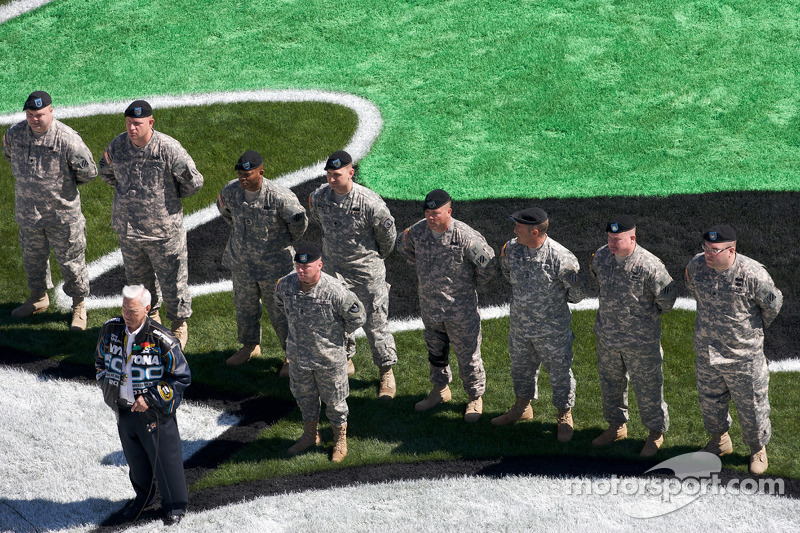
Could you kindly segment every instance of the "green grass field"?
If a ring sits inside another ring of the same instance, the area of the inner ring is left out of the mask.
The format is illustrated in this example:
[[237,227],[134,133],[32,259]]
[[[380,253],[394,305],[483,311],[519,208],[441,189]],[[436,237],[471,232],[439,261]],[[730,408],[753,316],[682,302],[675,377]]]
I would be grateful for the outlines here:
[[[746,0],[715,1],[653,0],[623,4],[614,0],[501,0],[488,5],[477,0],[254,2],[233,5],[206,1],[60,0],[0,26],[0,53],[5,58],[0,83],[4,90],[0,112],[17,111],[31,89],[47,86],[58,105],[133,99],[153,94],[183,94],[250,89],[316,88],[357,94],[376,103],[385,119],[385,130],[363,166],[368,185],[390,198],[417,199],[434,187],[443,187],[460,199],[697,193],[726,190],[797,190],[799,124],[796,91],[800,69],[797,1],[778,0],[766,7]],[[47,68],[29,58],[47,57]]]
[[[57,107],[103,101],[128,101],[145,96],[259,89],[314,88],[354,93],[378,104],[385,127],[360,171],[366,184],[389,198],[418,200],[433,187],[445,187],[457,199],[664,195],[736,190],[800,190],[798,171],[798,4],[786,0],[771,3],[768,9],[750,2],[644,2],[623,4],[610,0],[518,2],[436,1],[328,2],[223,4],[197,1],[61,0],[0,25],[2,113],[17,112],[31,90],[47,89]],[[420,416],[412,406],[429,391],[427,361],[421,331],[397,334],[399,398],[384,404],[376,399],[377,376],[364,341],[359,341],[350,404],[349,456],[340,467],[330,464],[324,451],[289,460],[284,451],[302,431],[297,409],[199,483],[196,488],[289,474],[383,462],[411,462],[450,458],[548,454],[634,458],[646,437],[632,400],[630,440],[607,450],[592,450],[589,441],[603,429],[590,312],[575,313],[577,395],[575,440],[564,447],[555,442],[555,415],[546,378],[533,421],[502,429],[487,422],[514,402],[508,369],[507,318],[484,322],[484,349],[489,384],[481,423],[468,427],[460,419],[466,398],[456,377],[453,403]],[[351,111],[321,104],[238,104],[200,109],[156,110],[156,128],[178,138],[195,158],[207,185],[184,204],[187,214],[210,204],[233,174],[232,165],[244,149],[257,148],[267,159],[270,178],[319,160],[346,143],[356,125]],[[25,323],[12,322],[7,313],[27,296],[13,213],[13,183],[7,163],[0,165],[0,243],[0,344],[89,366],[99,325],[118,310],[92,311],[85,335],[67,333],[66,316],[53,310]],[[281,354],[269,326],[264,327],[263,357],[238,369],[224,366],[224,359],[238,347],[230,293],[195,298],[189,352],[195,382],[215,389],[292,400],[286,383],[276,376]],[[664,320],[666,390],[673,425],[660,458],[695,450],[705,443],[693,375],[692,313],[672,312]],[[770,445],[770,474],[799,478],[797,374],[773,374],[771,385],[773,439]],[[88,260],[96,259],[117,246],[109,221],[112,189],[98,180],[81,189],[89,236]],[[68,120],[84,137],[96,157],[124,125],[121,115]],[[747,452],[734,423],[736,454],[723,459],[724,466],[747,471]],[[330,447],[331,433],[327,427],[322,433]]]

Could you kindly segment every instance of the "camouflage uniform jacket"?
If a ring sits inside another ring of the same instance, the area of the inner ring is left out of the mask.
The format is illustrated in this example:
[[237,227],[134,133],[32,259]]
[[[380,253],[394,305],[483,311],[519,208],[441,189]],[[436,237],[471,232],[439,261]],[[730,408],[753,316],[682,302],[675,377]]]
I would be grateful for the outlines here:
[[585,296],[585,283],[576,257],[563,246],[548,236],[544,243],[536,250],[519,243],[515,237],[507,242],[501,251],[500,266],[502,273],[512,286],[512,296],[510,310],[510,322],[513,327],[522,327],[526,332],[526,336],[533,337],[564,333],[570,329],[571,313],[568,304],[580,302]]
[[648,343],[658,342],[661,337],[661,325],[660,314],[671,311],[677,296],[673,280],[661,260],[641,246],[636,245],[632,254],[620,262],[605,245],[597,250],[592,259],[590,271],[600,284],[599,307],[594,326],[595,335],[607,346],[615,348],[627,347],[632,348]]
[[116,317],[109,320],[102,326],[94,354],[97,384],[103,391],[105,403],[115,411],[119,410],[120,390],[126,367],[126,356],[132,356],[131,375],[134,397],[144,395],[149,407],[155,407],[165,416],[172,416],[183,398],[184,390],[191,384],[191,373],[178,341],[167,328],[147,317],[141,330],[137,333],[132,346],[132,354],[125,354],[127,339],[126,325],[122,317]]
[[387,206],[378,194],[354,182],[352,189],[340,203],[334,202],[334,190],[327,184],[322,185],[309,196],[309,212],[311,217],[319,223],[322,229],[322,242],[325,267],[340,274],[350,282],[361,285],[367,285],[376,279],[385,280],[385,266],[383,261],[393,250],[396,239],[396,226]]
[[99,163],[99,173],[105,182],[115,187],[111,216],[112,228],[120,236],[136,240],[163,240],[174,236],[181,229],[183,222],[181,198],[190,197],[203,186],[203,177],[197,169],[193,160],[177,140],[155,130],[150,140],[142,149],[134,146],[126,133],[120,134],[108,146]]
[[440,238],[433,233],[424,219],[405,230],[398,240],[397,251],[417,270],[419,301],[424,314],[436,321],[448,321],[456,319],[461,315],[463,310],[474,313],[477,308],[477,297],[476,288],[478,283],[486,283],[496,274],[497,266],[494,251],[488,244],[481,234],[466,224],[453,218],[448,228]]
[[733,264],[725,271],[719,272],[707,266],[702,253],[695,256],[689,263],[686,270],[686,280],[689,291],[697,301],[697,309],[694,335],[696,352],[708,351],[711,364],[731,363],[751,360],[756,355],[763,352],[763,330],[778,316],[783,300],[781,292],[776,287],[763,265],[737,252]]
[[49,129],[42,136],[36,137],[25,120],[7,129],[3,139],[3,153],[10,163],[15,182],[15,220],[21,227],[43,227],[74,223],[82,218],[79,192],[76,186],[89,182],[97,176],[97,168],[90,151],[74,129],[53,118]]
[[284,313],[288,320],[289,332],[286,351],[287,358],[300,369],[311,370],[329,367],[336,364],[346,365],[345,335],[354,332],[366,322],[365,309],[355,294],[345,287],[344,282],[323,272],[317,284],[307,293],[302,292],[297,274],[293,272],[280,279],[275,286],[275,301],[279,311]]
[[[307,228],[308,220],[304,209],[293,192],[287,188],[264,179],[257,199],[249,204],[245,199],[245,192],[239,184],[237,179],[233,179],[223,189],[217,198],[217,206],[224,221],[233,227],[223,255],[223,263],[228,269],[246,270],[253,281],[274,280],[288,272],[291,268],[293,257],[292,242],[300,239]],[[276,266],[280,271],[275,275]]]

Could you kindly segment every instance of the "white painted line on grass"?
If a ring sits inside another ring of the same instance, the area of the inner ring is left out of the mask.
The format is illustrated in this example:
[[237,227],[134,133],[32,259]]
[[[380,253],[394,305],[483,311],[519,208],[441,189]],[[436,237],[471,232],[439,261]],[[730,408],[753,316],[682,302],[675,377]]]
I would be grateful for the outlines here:
[[800,372],[800,358],[792,358],[788,359],[774,361],[771,361],[768,365],[770,372]]
[[53,0],[16,0],[0,7],[0,24],[51,2]]

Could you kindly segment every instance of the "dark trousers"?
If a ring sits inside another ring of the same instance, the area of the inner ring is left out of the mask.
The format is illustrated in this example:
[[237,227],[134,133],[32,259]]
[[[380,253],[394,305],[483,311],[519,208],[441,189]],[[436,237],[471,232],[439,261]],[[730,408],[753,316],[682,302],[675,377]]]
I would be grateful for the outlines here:
[[136,494],[136,505],[143,505],[151,501],[155,492],[152,482],[156,480],[162,499],[162,509],[168,514],[181,514],[185,512],[188,502],[188,495],[184,472],[180,437],[175,417],[163,418],[158,420],[156,429],[149,433],[148,426],[154,419],[150,414],[132,412],[128,409],[120,409],[119,413],[118,430],[124,454],[130,468],[130,479]]

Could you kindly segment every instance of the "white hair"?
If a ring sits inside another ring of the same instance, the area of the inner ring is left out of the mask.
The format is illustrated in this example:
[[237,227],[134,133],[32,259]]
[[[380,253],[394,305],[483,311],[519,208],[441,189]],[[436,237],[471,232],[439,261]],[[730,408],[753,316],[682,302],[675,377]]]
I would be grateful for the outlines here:
[[134,299],[139,299],[144,307],[151,305],[151,293],[141,284],[139,285],[134,285],[124,286],[122,292],[123,298]]

